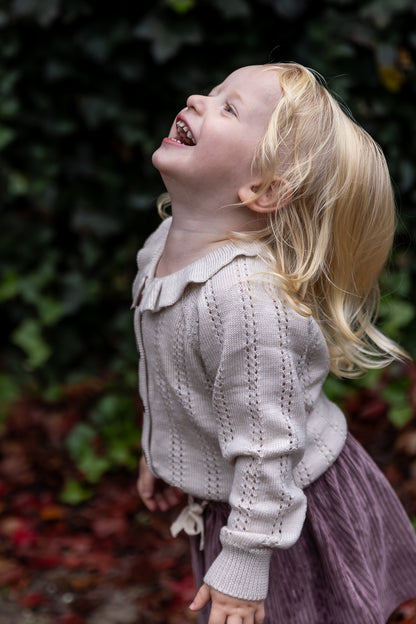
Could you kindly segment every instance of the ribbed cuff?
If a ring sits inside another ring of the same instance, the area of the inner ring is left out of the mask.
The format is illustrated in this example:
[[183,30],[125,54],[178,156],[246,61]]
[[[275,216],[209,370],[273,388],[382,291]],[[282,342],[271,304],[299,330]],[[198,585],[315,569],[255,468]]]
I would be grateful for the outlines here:
[[268,589],[269,571],[272,549],[268,548],[245,550],[229,544],[223,544],[223,549],[209,569],[204,578],[204,582],[222,593],[238,598],[249,600],[265,600]]

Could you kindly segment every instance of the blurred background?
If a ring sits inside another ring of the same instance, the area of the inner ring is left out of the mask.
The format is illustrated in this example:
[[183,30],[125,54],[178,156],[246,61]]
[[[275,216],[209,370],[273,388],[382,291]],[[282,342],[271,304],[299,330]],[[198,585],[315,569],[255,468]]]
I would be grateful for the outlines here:
[[[207,91],[239,66],[274,61],[297,61],[322,73],[331,92],[349,108],[357,121],[380,143],[387,157],[397,197],[398,225],[394,254],[382,280],[383,299],[379,316],[382,329],[416,355],[415,173],[416,7],[414,0],[151,0],[110,2],[106,0],[4,0],[0,4],[0,294],[1,307],[0,418],[3,445],[0,449],[0,491],[4,496],[3,510],[14,505],[11,491],[46,491],[61,504],[76,506],[93,499],[104,477],[118,471],[135,474],[140,423],[137,401],[137,358],[130,306],[130,291],[136,268],[135,253],[158,223],[155,199],[164,189],[150,158],[190,93]],[[401,493],[410,515],[416,517],[415,371],[413,365],[372,373],[354,383],[329,379],[326,391],[347,410],[352,426]],[[18,479],[18,456],[32,476]],[[7,545],[0,552],[0,585],[2,555],[5,561],[13,560]],[[45,443],[48,457],[35,456]],[[27,432],[31,432],[32,447],[24,446]]]

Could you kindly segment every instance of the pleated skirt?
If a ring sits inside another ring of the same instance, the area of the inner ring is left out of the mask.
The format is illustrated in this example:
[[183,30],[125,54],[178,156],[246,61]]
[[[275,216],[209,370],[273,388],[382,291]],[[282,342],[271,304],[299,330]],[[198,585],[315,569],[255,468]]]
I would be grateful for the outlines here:
[[[416,597],[416,534],[405,511],[390,484],[360,444],[349,434],[342,453],[333,465],[315,482],[305,489],[308,505],[305,523],[300,537],[296,544],[287,550],[274,549],[271,561],[268,595],[265,602],[266,618],[264,624],[385,624],[390,614],[401,602]],[[205,534],[205,548],[200,552],[198,536],[191,539],[193,569],[197,588],[202,584],[205,573],[221,550],[219,536],[221,528],[226,524],[230,509],[227,504],[213,502],[208,504],[204,514]],[[209,605],[199,615],[198,624],[207,624],[209,617]]]

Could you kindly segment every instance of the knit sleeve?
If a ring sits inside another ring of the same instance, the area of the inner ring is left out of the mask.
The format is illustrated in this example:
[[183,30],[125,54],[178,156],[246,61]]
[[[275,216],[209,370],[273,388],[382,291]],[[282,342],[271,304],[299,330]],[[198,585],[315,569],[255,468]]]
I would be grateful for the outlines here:
[[223,456],[233,467],[233,479],[230,496],[231,514],[220,535],[222,550],[206,574],[205,582],[219,591],[237,597],[254,600],[265,599],[267,592],[270,559],[273,547],[287,548],[293,545],[300,535],[306,513],[306,496],[294,482],[293,469],[303,456],[306,434],[306,421],[300,365],[308,340],[308,320],[298,315],[256,282],[246,281],[248,272],[245,259],[241,259],[218,275],[207,285],[206,300],[210,321],[205,329],[204,352],[207,365],[213,375],[212,401],[217,420],[219,446]]

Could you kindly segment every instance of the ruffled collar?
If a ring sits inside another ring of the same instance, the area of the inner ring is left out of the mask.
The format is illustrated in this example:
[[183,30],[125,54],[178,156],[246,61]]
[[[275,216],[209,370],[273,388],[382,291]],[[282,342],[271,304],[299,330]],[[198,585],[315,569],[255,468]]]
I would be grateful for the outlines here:
[[141,311],[149,310],[155,312],[174,304],[181,298],[186,287],[192,283],[203,283],[238,256],[258,256],[262,248],[260,243],[243,241],[236,243],[230,242],[210,252],[201,258],[178,271],[160,278],[154,277],[156,268],[164,248],[171,223],[171,218],[167,218],[150,237],[138,254],[137,261],[139,269],[133,285],[133,307],[139,306]]

